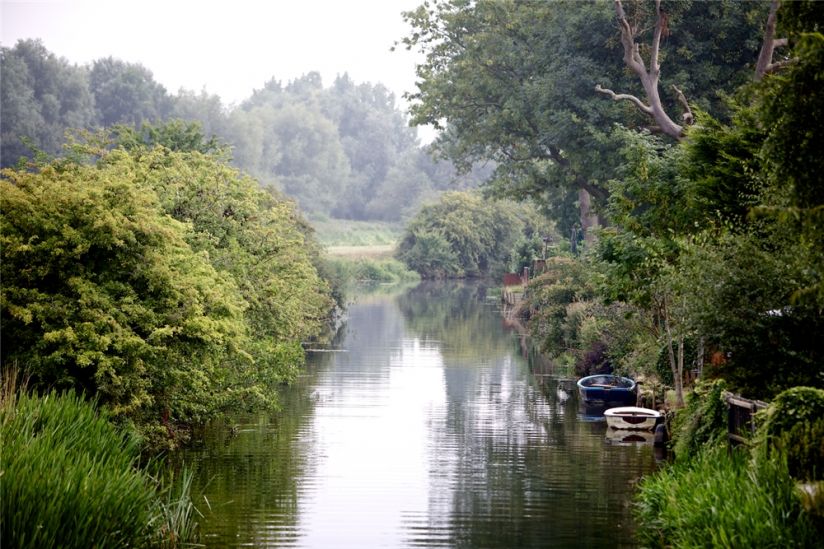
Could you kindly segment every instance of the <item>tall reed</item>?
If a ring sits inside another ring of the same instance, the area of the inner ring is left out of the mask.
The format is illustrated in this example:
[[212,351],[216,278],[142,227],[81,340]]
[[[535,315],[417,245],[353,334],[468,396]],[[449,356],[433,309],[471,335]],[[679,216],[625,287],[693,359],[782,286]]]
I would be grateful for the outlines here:
[[111,424],[90,405],[74,395],[52,393],[42,398],[19,392],[15,398],[4,398],[2,410],[3,475],[0,487],[0,507],[2,511],[2,537],[4,546],[25,548],[62,547],[116,547],[145,545],[148,537],[152,506],[156,495],[149,478],[134,467],[139,453],[135,442],[118,434]]
[[163,499],[158,491],[161,486],[146,470],[138,467],[139,447],[134,439],[118,431],[95,406],[72,393],[51,393],[41,398],[18,389],[15,376],[6,372],[0,394],[0,440],[2,444],[2,458],[0,462],[0,538],[3,547],[28,548],[179,547],[191,544],[197,535],[196,511],[190,499],[191,473],[185,470],[180,481],[167,490]]
[[690,461],[676,463],[643,480],[636,498],[636,513],[640,523],[639,536],[646,547],[762,547],[767,548],[814,547],[820,542],[820,537],[796,494],[795,483],[788,473],[786,460],[774,455],[771,459],[751,459],[748,453],[738,451],[729,456],[725,448],[717,447],[700,452]]

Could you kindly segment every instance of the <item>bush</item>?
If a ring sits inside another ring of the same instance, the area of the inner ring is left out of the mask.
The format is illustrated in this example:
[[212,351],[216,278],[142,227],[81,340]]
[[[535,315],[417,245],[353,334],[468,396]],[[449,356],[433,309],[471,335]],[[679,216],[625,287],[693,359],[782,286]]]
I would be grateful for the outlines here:
[[722,446],[701,451],[690,462],[679,462],[643,479],[636,496],[635,511],[641,527],[638,534],[643,545],[655,547],[813,547],[819,544],[820,537],[796,494],[795,483],[788,474],[786,459],[749,460],[746,453],[734,452],[731,456]]
[[528,206],[519,206],[503,201],[494,202],[485,200],[473,193],[452,191],[444,193],[436,204],[423,207],[407,227],[398,248],[398,258],[426,278],[451,278],[491,276],[500,275],[508,269],[516,243],[530,227],[529,218],[532,212]]
[[824,479],[824,390],[808,387],[795,387],[779,394],[766,411],[764,425],[762,427],[768,455],[776,450],[786,452],[791,476],[805,480]]
[[673,429],[673,449],[677,459],[681,461],[690,459],[696,455],[707,445],[711,445],[726,440],[727,424],[727,409],[722,395],[726,388],[726,384],[722,379],[708,384],[698,384],[693,392],[688,395],[686,407],[678,412],[675,419]]

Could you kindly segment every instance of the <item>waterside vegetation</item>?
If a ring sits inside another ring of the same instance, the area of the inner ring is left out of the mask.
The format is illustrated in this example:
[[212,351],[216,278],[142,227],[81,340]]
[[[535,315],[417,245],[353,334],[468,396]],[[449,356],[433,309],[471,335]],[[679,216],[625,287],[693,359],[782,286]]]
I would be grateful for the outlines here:
[[191,475],[186,473],[176,481],[166,475],[149,473],[151,469],[162,471],[158,464],[140,465],[141,448],[139,439],[115,427],[105,411],[72,393],[51,392],[40,397],[18,389],[12,375],[5,377],[0,402],[0,436],[3,442],[3,475],[0,484],[0,535],[5,546],[24,548],[60,547],[139,547],[170,548],[187,546],[199,540],[190,491]]
[[[403,42],[427,56],[418,67],[419,86],[411,98],[413,120],[445,128],[433,148],[460,166],[488,159],[497,164],[485,194],[537,202],[570,240],[569,253],[549,254],[542,274],[531,280],[519,310],[544,350],[580,375],[611,371],[644,382],[646,403],[661,406],[658,390],[666,390],[666,407],[683,410],[676,422],[676,464],[646,480],[640,492],[642,540],[656,546],[743,545],[803,546],[820,536],[821,521],[802,504],[793,471],[803,463],[821,472],[824,454],[820,425],[794,413],[772,412],[793,424],[775,451],[727,458],[722,428],[716,422],[725,415],[720,388],[779,405],[783,392],[824,389],[824,358],[819,334],[824,333],[823,144],[824,9],[816,2],[533,2],[455,1],[423,5],[405,15],[414,30]],[[458,272],[456,255],[442,234],[421,232],[419,265],[428,260],[445,272]],[[690,396],[695,378],[722,383],[698,389]]]

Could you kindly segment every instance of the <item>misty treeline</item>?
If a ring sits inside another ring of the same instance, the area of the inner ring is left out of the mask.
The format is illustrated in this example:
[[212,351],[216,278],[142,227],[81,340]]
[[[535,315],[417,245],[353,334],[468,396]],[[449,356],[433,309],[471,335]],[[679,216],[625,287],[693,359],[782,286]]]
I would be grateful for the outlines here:
[[80,67],[47,50],[39,40],[21,40],[12,47],[3,47],[0,59],[3,122],[0,161],[5,168],[41,152],[51,156],[62,154],[67,131],[127,125],[138,129],[145,124],[157,125],[176,119],[200,122],[203,133],[230,147],[233,165],[256,178],[263,186],[272,186],[298,201],[300,208],[311,216],[364,220],[399,221],[411,215],[423,200],[432,198],[441,190],[475,186],[483,173],[458,178],[450,162],[435,162],[421,145],[396,104],[394,95],[381,84],[356,84],[345,73],[325,88],[319,74],[314,71],[286,84],[272,79],[238,105],[226,106],[217,95],[181,90],[175,95],[168,92],[145,66],[108,57]]

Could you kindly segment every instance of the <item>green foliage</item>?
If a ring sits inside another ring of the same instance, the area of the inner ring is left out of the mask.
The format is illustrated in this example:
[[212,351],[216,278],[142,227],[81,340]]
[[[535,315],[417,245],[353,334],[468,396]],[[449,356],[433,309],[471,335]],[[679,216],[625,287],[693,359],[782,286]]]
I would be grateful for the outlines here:
[[0,47],[0,72],[3,76],[0,85],[0,106],[2,110],[2,128],[0,132],[0,167],[14,166],[22,156],[29,158],[38,150],[52,155],[59,152],[64,140],[64,132],[70,128],[82,129],[89,128],[95,123],[94,98],[90,90],[86,75],[82,68],[72,65],[66,60],[48,52],[39,40],[21,40],[12,48]]
[[129,63],[110,57],[99,59],[93,62],[88,72],[89,87],[94,95],[98,122],[101,127],[109,127],[119,123],[139,126],[145,122],[158,122],[167,116],[171,109],[171,100],[164,87],[154,81],[152,73],[140,64]]
[[533,234],[531,237],[523,236],[516,241],[513,252],[513,257],[510,272],[521,273],[525,267],[532,268],[533,260],[542,258],[545,244],[541,237],[537,234]]
[[[493,185],[500,196],[531,197],[550,206],[566,235],[570,228],[571,190],[586,189],[601,206],[608,196],[607,182],[621,165],[620,143],[613,141],[609,128],[618,120],[633,129],[650,122],[627,101],[617,105],[592,90],[597,82],[618,92],[634,93],[639,87],[624,66],[613,6],[606,2],[531,2],[455,0],[424,4],[404,14],[413,31],[402,43],[423,53],[426,60],[417,67],[418,91],[410,94],[412,121],[446,128],[434,146],[439,152],[462,166],[479,159],[494,159],[497,164]],[[668,3],[664,7],[669,23],[661,73],[662,97],[668,112],[679,110],[674,95],[663,92],[675,84],[684,89],[692,105],[717,115],[726,112],[718,90],[732,91],[750,77],[748,66],[757,55],[761,27],[766,6],[727,1]],[[627,4],[644,44],[649,36],[651,9],[644,3]]]
[[442,195],[438,203],[424,207],[408,225],[398,249],[398,258],[426,278],[459,277],[474,277],[503,272],[508,265],[516,242],[525,233],[528,210],[506,202],[488,202],[471,193],[449,192]]
[[692,460],[679,462],[643,479],[635,499],[640,541],[649,547],[811,547],[819,544],[820,534],[803,508],[795,490],[795,483],[788,473],[786,459],[751,460],[742,452],[727,453],[726,448],[717,447],[699,452]]
[[[489,174],[482,168],[459,179],[450,163],[434,161],[420,144],[391,93],[381,84],[356,84],[346,75],[339,76],[331,87],[324,88],[318,73],[309,73],[284,86],[272,80],[239,105],[227,108],[217,96],[182,90],[175,96],[169,94],[146,67],[109,57],[96,60],[84,67],[77,67],[47,51],[39,41],[22,40],[12,48],[0,48],[3,78],[1,83],[3,120],[0,153],[3,167],[15,166],[19,159],[33,159],[41,152],[52,156],[60,154],[66,130],[118,129],[120,146],[162,145],[173,150],[227,154],[230,145],[234,165],[297,200],[304,211],[319,215],[398,222],[411,216],[420,204],[445,189],[473,187]],[[205,141],[194,125],[198,123],[211,138]]]
[[[762,171],[770,186],[759,213],[777,216],[777,225],[795,237],[799,251],[806,259],[807,268],[815,274],[794,290],[793,301],[810,303],[820,311],[824,308],[824,231],[820,230],[824,222],[824,161],[820,152],[824,146],[824,96],[821,85],[824,74],[824,34],[812,33],[803,36],[793,52],[798,58],[787,71],[768,78],[764,89],[761,122],[769,130],[760,153],[763,165]],[[820,23],[820,18],[807,23]]]
[[24,394],[6,395],[0,409],[0,426],[2,430],[3,454],[0,506],[2,510],[1,535],[5,546],[25,548],[62,547],[148,547],[154,532],[156,494],[151,477],[135,468],[140,450],[136,441],[117,432],[104,415],[99,415],[92,405],[71,394],[52,393],[43,398]]
[[771,403],[765,414],[764,423],[762,427],[769,453],[775,450],[786,453],[790,472],[793,477],[804,480],[824,480],[824,390],[808,387],[794,387],[779,394]]
[[685,408],[677,411],[672,428],[672,446],[678,461],[687,461],[694,458],[707,447],[719,446],[726,442],[727,424],[727,407],[723,399],[723,394],[726,390],[726,383],[722,380],[697,384],[693,391],[688,395]]
[[112,130],[117,144],[130,151],[147,147],[162,146],[172,151],[183,152],[199,152],[203,154],[211,154],[222,157],[228,157],[228,148],[224,145],[220,144],[215,136],[206,139],[199,122],[188,122],[176,119],[157,126],[144,122],[139,129],[130,126],[122,125],[113,126]]
[[134,144],[130,153],[122,149],[108,151],[81,144],[75,148],[98,158],[96,166],[57,160],[33,172],[9,171],[3,172],[2,265],[3,360],[19,363],[42,386],[71,386],[95,395],[117,418],[133,420],[153,446],[176,436],[175,426],[201,422],[229,408],[275,407],[277,385],[293,378],[304,359],[299,342],[319,335],[333,305],[327,284],[317,273],[318,251],[292,203],[259,188],[255,182],[207,154]]
[[390,258],[381,259],[361,258],[329,257],[326,261],[326,272],[331,280],[336,281],[336,285],[343,286],[352,282],[377,282],[391,284],[419,280],[420,276],[416,272],[408,270],[406,266],[398,260]]
[[460,266],[459,260],[450,243],[445,236],[438,232],[421,229],[409,231],[403,240],[397,257],[411,269],[428,278],[462,277],[464,273]]
[[163,410],[176,401],[175,416],[190,419],[211,401],[208,388],[233,349],[240,349],[247,330],[242,322],[243,301],[234,282],[216,271],[203,255],[193,251],[186,241],[190,234],[187,226],[160,213],[159,200],[152,188],[133,179],[133,162],[124,152],[114,152],[100,168],[69,164],[50,164],[35,172],[3,171],[2,270],[3,362],[21,364],[43,385],[72,386],[96,395],[116,414],[135,414],[141,410]]
[[563,257],[556,257],[546,260],[546,271],[531,282],[525,296],[530,310],[534,311],[530,319],[533,335],[541,340],[542,350],[556,357],[567,350],[576,347],[579,322],[574,319],[573,304],[581,304],[577,309],[584,307],[587,299],[592,297],[592,289],[589,285],[583,265],[579,260]]
[[687,246],[677,265],[682,280],[688,282],[681,285],[688,321],[697,333],[704,335],[706,344],[722,350],[730,356],[724,363],[712,367],[712,374],[726,379],[734,390],[753,398],[767,399],[787,388],[797,385],[821,386],[824,381],[822,349],[817,335],[824,330],[821,314],[809,303],[792,304],[792,297],[799,285],[805,285],[817,275],[809,269],[809,258],[804,249],[787,240],[787,236],[771,228],[752,234],[725,234],[713,242],[694,242]]

